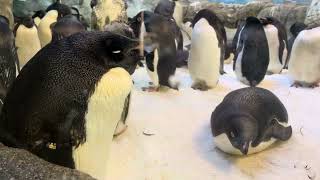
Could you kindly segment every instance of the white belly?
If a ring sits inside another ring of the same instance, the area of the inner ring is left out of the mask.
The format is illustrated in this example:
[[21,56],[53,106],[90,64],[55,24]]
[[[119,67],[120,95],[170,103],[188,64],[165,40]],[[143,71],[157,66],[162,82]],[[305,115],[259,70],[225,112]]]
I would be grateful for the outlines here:
[[301,81],[309,83],[314,83],[320,80],[320,70],[319,72],[320,66],[320,27],[312,29],[301,31],[297,37],[293,45],[291,53],[289,65],[288,70],[289,68],[289,73],[293,78],[293,79],[297,81]]
[[243,83],[247,85],[250,85],[250,83],[247,79],[247,78],[243,76],[242,71],[242,61],[243,53],[244,45],[242,49],[240,52],[237,57],[235,68],[235,73],[237,77],[238,80]]
[[191,44],[190,59],[188,63],[189,72],[191,76],[194,81],[199,81],[197,80],[205,81],[209,86],[214,87],[216,86],[220,75],[219,73],[220,59],[220,49],[218,46],[218,40],[215,31],[209,24],[205,19],[200,19],[196,24],[193,30],[192,35]]
[[[240,150],[237,149],[233,147],[226,134],[224,133],[214,137],[214,143],[216,147],[217,147],[224,152],[228,153],[229,154],[239,155],[243,155]],[[274,143],[277,140],[273,138],[270,139],[270,140],[266,142],[262,142],[256,147],[251,147],[251,143],[250,143],[248,151],[248,155],[260,152],[264,150]]]
[[158,50],[156,49],[155,48],[154,53],[153,66],[154,70],[153,72],[148,69],[146,65],[147,72],[151,80],[156,87],[159,86],[159,79],[157,69],[159,59]]
[[16,43],[18,58],[19,58],[20,68],[22,68],[37,52],[41,49],[40,40],[39,40],[37,28],[35,26],[32,28],[27,28],[23,25],[20,25],[17,30],[16,32],[15,45]]
[[[270,72],[275,73],[275,74],[280,73],[284,66],[285,59],[283,59],[283,64],[280,63],[279,54],[279,49],[280,45],[278,37],[278,29],[273,25],[267,25],[263,27],[266,35],[269,49],[269,61],[268,70],[266,71]],[[286,47],[285,48],[286,50]]]
[[88,111],[85,117],[86,119],[85,127],[86,131],[86,142],[73,151],[73,156],[76,169],[86,173],[97,179],[102,180],[106,179],[107,173],[107,163],[109,155],[109,152],[112,140],[117,124],[120,120],[126,98],[129,94],[132,87],[132,81],[129,74],[123,68],[114,68],[104,75],[97,85],[93,94],[89,100],[88,107]]

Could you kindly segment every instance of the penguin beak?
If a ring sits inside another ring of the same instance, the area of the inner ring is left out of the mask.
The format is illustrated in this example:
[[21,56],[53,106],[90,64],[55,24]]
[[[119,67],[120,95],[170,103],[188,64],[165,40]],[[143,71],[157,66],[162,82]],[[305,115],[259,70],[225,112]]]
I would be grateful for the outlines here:
[[249,144],[250,143],[246,142],[244,144],[240,146],[240,150],[243,155],[247,155],[248,154]]

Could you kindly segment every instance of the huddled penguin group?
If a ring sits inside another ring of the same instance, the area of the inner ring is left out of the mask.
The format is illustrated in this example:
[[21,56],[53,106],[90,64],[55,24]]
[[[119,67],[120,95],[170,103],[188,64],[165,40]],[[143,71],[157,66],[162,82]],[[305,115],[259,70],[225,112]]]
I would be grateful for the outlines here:
[[[129,113],[133,82],[131,76],[135,71],[138,64],[145,62],[145,67],[151,81],[150,86],[142,89],[149,91],[158,91],[163,87],[179,90],[179,82],[176,76],[177,67],[187,66],[192,80],[192,89],[206,91],[217,86],[220,77],[224,75],[224,62],[230,53],[234,54],[233,68],[237,79],[250,87],[243,88],[230,92],[215,109],[211,116],[211,128],[215,145],[226,153],[242,155],[257,153],[267,148],[277,140],[286,141],[293,135],[286,108],[278,98],[269,90],[257,87],[267,75],[282,73],[283,69],[288,68],[289,75],[293,77],[295,86],[315,87],[319,85],[320,77],[320,55],[318,51],[320,47],[320,27],[309,28],[300,23],[295,23],[290,29],[293,36],[288,40],[284,25],[274,17],[257,18],[252,16],[239,21],[237,31],[231,44],[227,44],[227,34],[223,23],[214,12],[208,9],[203,9],[197,12],[191,22],[182,23],[181,8],[177,0],[161,0],[153,12],[144,10],[129,19],[127,23],[120,22],[113,16],[103,18],[104,31],[88,31],[87,26],[81,20],[81,15],[78,10],[56,1],[45,10],[39,10],[29,17],[17,17],[14,29],[10,30],[8,18],[0,16],[0,138],[0,142],[8,146],[25,149],[45,160],[55,164],[79,170],[99,179],[105,179],[110,147],[113,137],[122,134],[127,127],[126,122]],[[107,12],[101,12],[100,6],[107,6],[97,1],[91,1],[91,6],[101,15]],[[184,44],[183,32],[190,35],[191,45]],[[119,7],[115,4],[117,12]]]

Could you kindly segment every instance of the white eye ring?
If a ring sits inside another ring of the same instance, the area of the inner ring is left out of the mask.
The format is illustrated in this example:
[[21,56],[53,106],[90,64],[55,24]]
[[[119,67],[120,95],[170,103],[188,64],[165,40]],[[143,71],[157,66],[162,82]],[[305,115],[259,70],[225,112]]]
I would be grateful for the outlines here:
[[230,133],[230,134],[232,138],[235,138],[235,136],[233,132]]
[[116,50],[118,51],[114,51],[111,53],[117,54],[121,52],[120,50]]

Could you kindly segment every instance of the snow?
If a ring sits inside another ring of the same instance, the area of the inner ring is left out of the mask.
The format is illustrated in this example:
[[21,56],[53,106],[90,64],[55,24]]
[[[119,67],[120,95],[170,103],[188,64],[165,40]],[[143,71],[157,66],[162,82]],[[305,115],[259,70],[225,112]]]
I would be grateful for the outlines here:
[[214,109],[222,100],[227,93],[246,86],[237,80],[230,64],[225,66],[226,74],[221,76],[217,87],[206,92],[196,91],[190,88],[192,82],[187,69],[178,69],[176,74],[181,83],[180,91],[170,90],[163,92],[143,92],[140,88],[148,86],[149,78],[144,68],[140,68],[132,75],[135,83],[128,120],[128,128],[124,133],[113,140],[108,169],[109,179],[124,180],[224,180],[236,179],[240,180],[245,179],[278,180],[289,179],[306,180],[320,178],[320,140],[320,120],[318,115],[320,104],[320,88],[310,89],[289,87],[293,82],[285,72],[280,75],[274,75],[266,76],[264,81],[259,86],[270,90],[278,96],[287,108],[289,115],[289,122],[293,128],[293,136],[286,142],[280,142],[260,153],[244,157],[228,155],[217,149],[214,145],[210,127],[210,116]]

